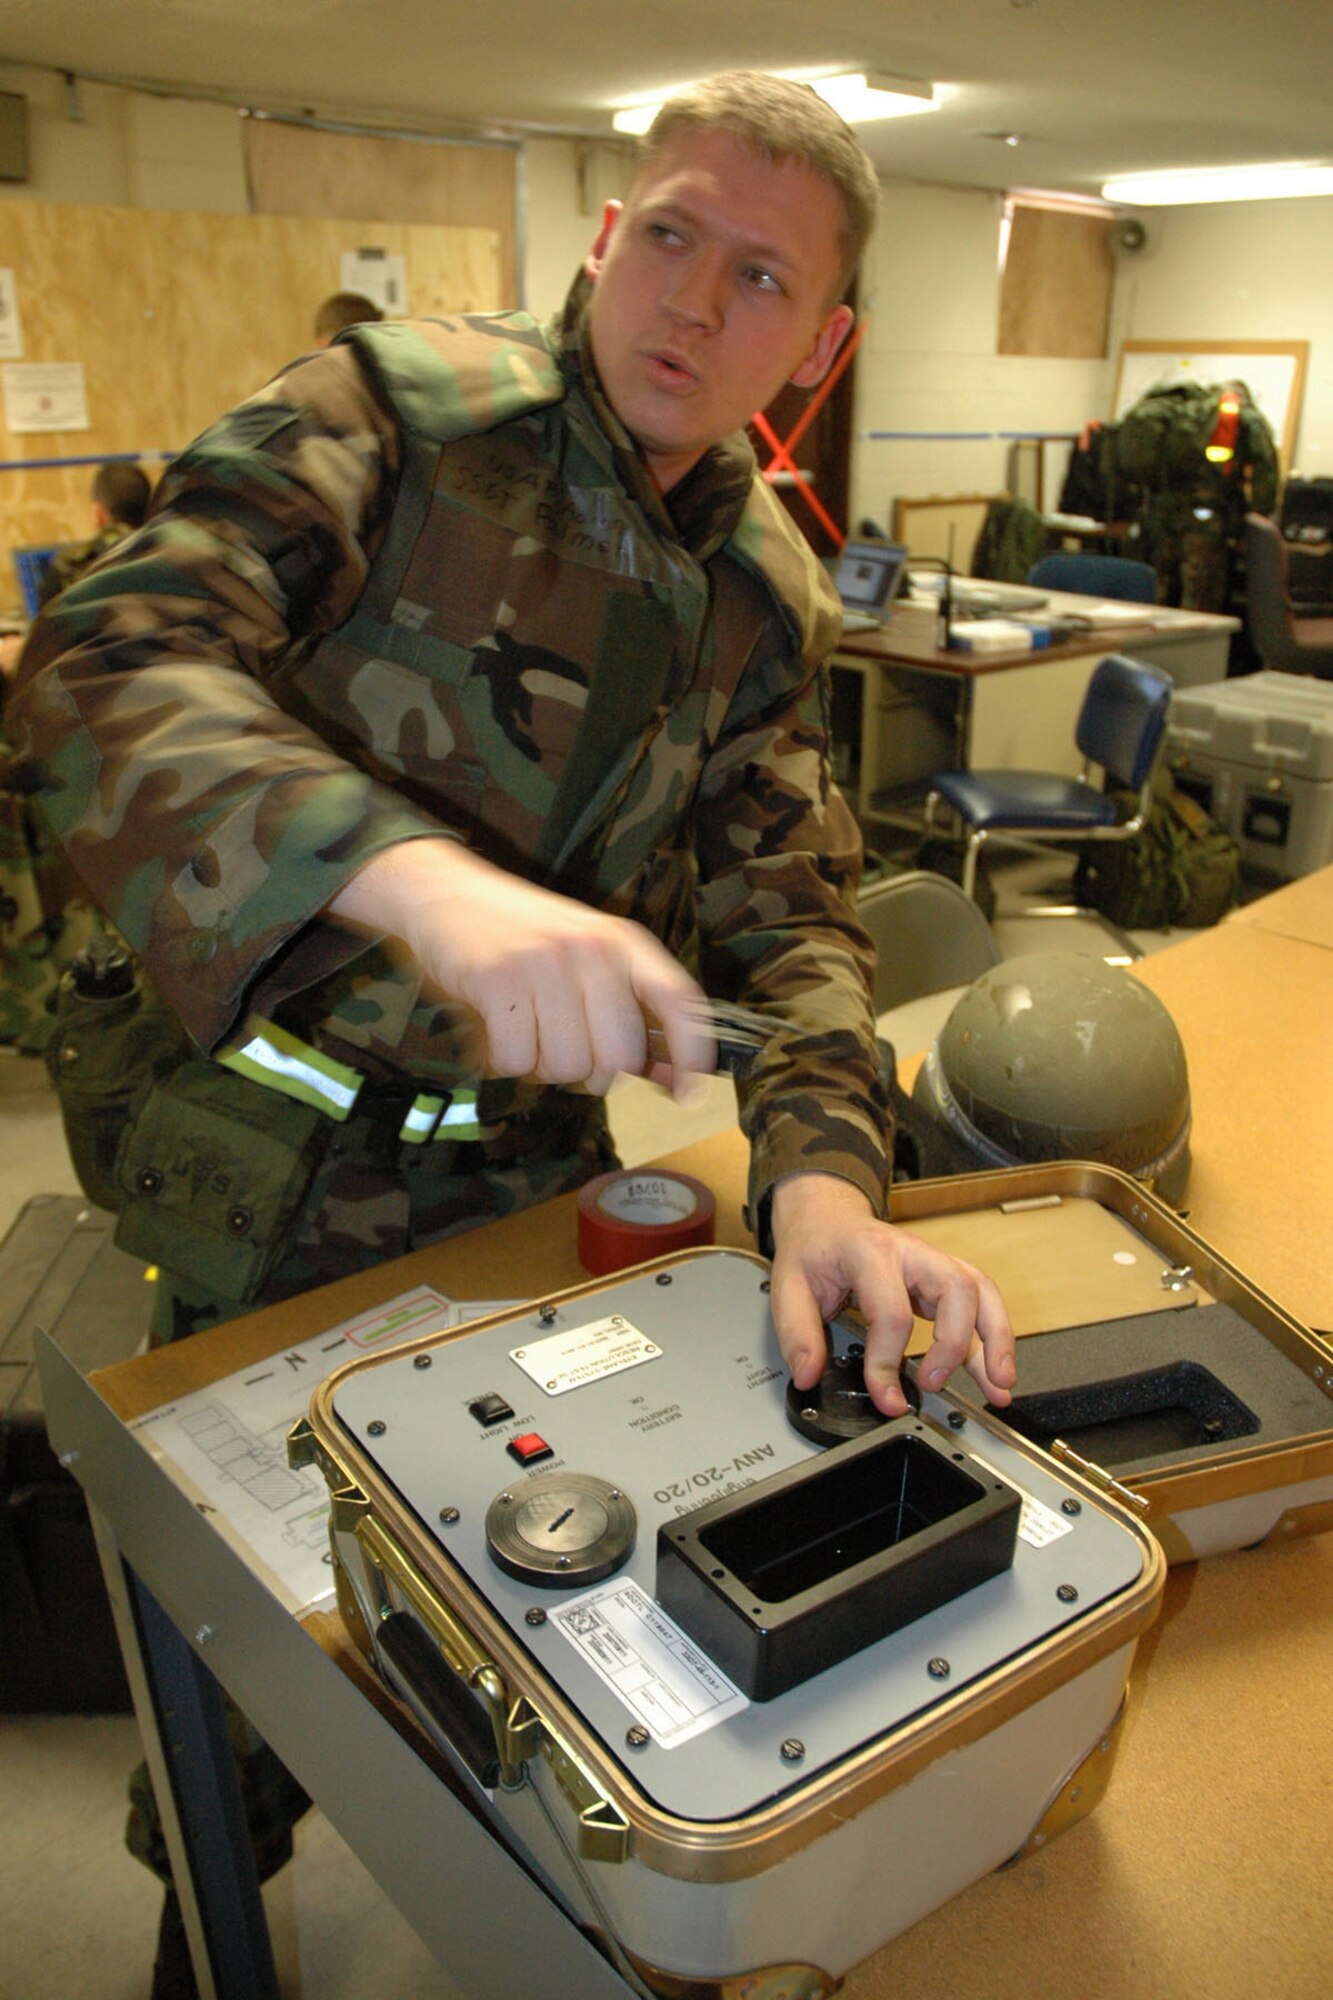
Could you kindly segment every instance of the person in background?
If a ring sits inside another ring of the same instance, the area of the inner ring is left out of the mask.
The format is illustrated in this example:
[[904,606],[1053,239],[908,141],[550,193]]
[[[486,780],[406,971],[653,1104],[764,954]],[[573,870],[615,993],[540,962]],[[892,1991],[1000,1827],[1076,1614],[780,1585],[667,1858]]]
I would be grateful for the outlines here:
[[39,605],[48,604],[146,518],[152,491],[149,479],[138,464],[110,460],[97,468],[92,482],[91,503],[94,531],[91,538],[61,547],[48,565],[39,590]]
[[360,324],[380,322],[384,316],[381,309],[368,298],[355,292],[341,291],[325,299],[317,310],[314,321],[314,334],[317,347],[324,348],[345,328]]

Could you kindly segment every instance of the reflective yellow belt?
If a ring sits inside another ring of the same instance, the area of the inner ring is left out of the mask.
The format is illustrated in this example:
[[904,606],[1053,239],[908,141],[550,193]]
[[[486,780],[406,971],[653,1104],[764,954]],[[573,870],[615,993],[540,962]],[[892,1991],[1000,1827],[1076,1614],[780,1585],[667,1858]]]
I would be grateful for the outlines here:
[[[348,1066],[306,1044],[286,1030],[252,1013],[234,1038],[217,1052],[216,1061],[251,1080],[294,1098],[341,1122],[351,1115],[366,1079]],[[445,1095],[422,1091],[415,1095],[397,1136],[406,1143],[424,1145],[438,1139],[477,1140],[486,1134],[477,1117],[477,1092],[461,1087]]]

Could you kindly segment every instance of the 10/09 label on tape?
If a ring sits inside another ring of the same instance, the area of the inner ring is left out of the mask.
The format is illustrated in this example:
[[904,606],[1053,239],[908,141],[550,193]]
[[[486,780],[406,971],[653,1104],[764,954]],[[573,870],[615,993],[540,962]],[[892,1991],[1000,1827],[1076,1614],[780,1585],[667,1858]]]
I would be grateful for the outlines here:
[[511,1358],[545,1394],[556,1396],[660,1357],[661,1348],[621,1315],[611,1315],[510,1351]]

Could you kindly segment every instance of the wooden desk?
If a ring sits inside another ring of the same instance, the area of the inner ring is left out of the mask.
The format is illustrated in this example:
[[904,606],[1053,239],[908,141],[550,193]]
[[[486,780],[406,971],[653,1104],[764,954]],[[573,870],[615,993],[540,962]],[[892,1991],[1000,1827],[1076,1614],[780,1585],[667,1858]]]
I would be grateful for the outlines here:
[[[863,826],[894,813],[912,794],[919,800],[933,772],[949,767],[1036,768],[1074,774],[1081,764],[1073,742],[1076,717],[1094,665],[1115,650],[1162,667],[1182,687],[1225,679],[1230,636],[1239,624],[1233,617],[1125,604],[1125,626],[1105,627],[1046,649],[973,655],[938,647],[935,610],[901,602],[884,628],[845,635],[830,661],[835,677],[854,674],[859,682],[859,755],[853,754],[845,788]],[[1052,615],[1074,615],[1106,600],[1052,591],[1046,607]]]
[[1333,950],[1333,864],[1298,879],[1230,913],[1224,921],[1229,925],[1252,927]]
[[[1017,1868],[980,1881],[857,1967],[845,1980],[845,2000],[895,2000],[925,1992],[940,2000],[1064,2000],[1070,1992],[1103,2000],[1313,2000],[1333,1985],[1333,1949],[1319,1845],[1333,1779],[1333,1746],[1310,1714],[1326,1679],[1328,1619],[1333,1603],[1333,1535],[1173,1571],[1162,1619],[1140,1647],[1130,1724],[1109,1794],[1092,1816]],[[521,1967],[543,1964],[542,1991],[618,2000],[628,1991],[495,1847],[474,1849],[463,1813],[405,1721],[387,1717],[332,1619],[300,1629],[179,1494],[135,1490],[151,1467],[138,1443],[120,1433],[133,1463],[110,1467],[118,1525],[183,1631],[215,1630],[206,1651],[466,1994],[504,2000],[528,1990]],[[537,1217],[517,1218],[186,1344],[103,1373],[98,1386],[123,1418],[285,1346],[307,1329],[423,1277],[457,1293],[478,1291],[521,1260],[543,1290],[577,1274],[570,1204],[557,1201]],[[721,1235],[737,1238],[741,1141],[730,1133],[678,1156],[722,1193]],[[438,1855],[449,1852],[449,1894],[440,1894]],[[95,1458],[95,1442],[78,1429],[68,1441]]]
[[[845,2000],[1068,2000],[1311,2000],[1333,1990],[1333,1943],[1321,1849],[1333,1787],[1333,1739],[1320,1726],[1333,1598],[1333,1533],[1173,1570],[1161,1619],[1139,1649],[1130,1722],[1110,1791],[1095,1813],[1020,1867],[983,1879],[865,1961],[845,1981]],[[409,1722],[388,1713],[331,1618],[298,1626],[106,1408],[84,1383],[50,1380],[45,1397],[57,1448],[81,1453],[75,1470],[181,1631],[209,1635],[208,1657],[469,1997],[502,2000],[533,1990],[531,1967],[541,1964],[543,1992],[622,2000],[628,1990],[454,1801]],[[1135,969],[1172,1009],[1189,1051],[1196,1122],[1190,1221],[1282,1303],[1321,1326],[1333,1320],[1328,1228],[1333,1087],[1326,1031],[1330,962],[1325,944],[1238,921],[1161,952]],[[533,1293],[579,1281],[573,1202],[566,1198],[101,1374],[96,1384],[115,1416],[126,1420],[422,1280],[458,1298],[512,1293],[519,1271]],[[719,1242],[740,1243],[745,1144],[733,1130],[672,1156],[716,1191]],[[1309,881],[1320,924],[1332,869]],[[449,1894],[441,1894],[438,1855],[448,1851]]]
[[[1333,1055],[1333,960],[1329,947],[1252,921],[1221,925],[1135,963],[1131,971],[1166,1003],[1183,1037],[1189,1070],[1193,1111],[1193,1165],[1187,1191],[1190,1225],[1221,1248],[1282,1305],[1316,1330],[1333,1330]],[[1312,894],[1308,913],[1311,926],[1330,922],[1332,869],[1323,874],[1318,910]]]

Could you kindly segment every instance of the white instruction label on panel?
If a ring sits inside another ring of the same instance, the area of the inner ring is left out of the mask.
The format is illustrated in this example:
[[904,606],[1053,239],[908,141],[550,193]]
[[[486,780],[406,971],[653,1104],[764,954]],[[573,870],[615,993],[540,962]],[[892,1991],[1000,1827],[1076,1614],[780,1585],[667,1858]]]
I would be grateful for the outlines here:
[[555,1334],[511,1351],[511,1358],[547,1395],[558,1395],[659,1357],[662,1350],[623,1316],[615,1315]]
[[748,1707],[748,1700],[641,1588],[630,1579],[612,1579],[551,1613],[551,1618],[601,1680],[616,1694],[662,1748],[677,1746]]
[[1034,1548],[1047,1546],[1073,1531],[1074,1522],[1053,1510],[1024,1488],[1011,1476],[1000,1472],[984,1458],[974,1455],[974,1463],[980,1465],[1019,1494],[1021,1503],[1018,1537]]
[[1072,1531],[1073,1523],[1055,1512],[1030,1494],[1024,1493],[1018,1533],[1032,1547],[1044,1547]]

